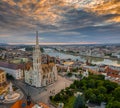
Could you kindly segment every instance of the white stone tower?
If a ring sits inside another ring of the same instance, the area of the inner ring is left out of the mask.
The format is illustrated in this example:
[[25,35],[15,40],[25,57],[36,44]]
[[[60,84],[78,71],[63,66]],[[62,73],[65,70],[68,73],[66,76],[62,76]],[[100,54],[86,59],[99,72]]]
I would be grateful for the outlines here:
[[42,85],[41,86],[42,75],[41,77],[42,73],[41,58],[41,53],[39,45],[38,35],[38,31],[36,31],[36,43],[35,48],[33,52],[33,68],[32,81],[32,85],[36,87],[41,87]]

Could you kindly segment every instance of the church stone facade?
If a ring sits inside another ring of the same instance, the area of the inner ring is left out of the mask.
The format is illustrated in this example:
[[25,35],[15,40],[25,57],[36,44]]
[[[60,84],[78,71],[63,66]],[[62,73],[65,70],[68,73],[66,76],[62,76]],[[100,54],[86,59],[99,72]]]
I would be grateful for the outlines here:
[[27,64],[25,72],[25,82],[32,86],[39,87],[46,86],[53,83],[57,80],[57,69],[56,64],[52,63],[42,64],[41,61],[41,54],[39,45],[38,36],[38,32],[36,32],[36,43],[35,48],[33,52],[33,64],[31,65]]

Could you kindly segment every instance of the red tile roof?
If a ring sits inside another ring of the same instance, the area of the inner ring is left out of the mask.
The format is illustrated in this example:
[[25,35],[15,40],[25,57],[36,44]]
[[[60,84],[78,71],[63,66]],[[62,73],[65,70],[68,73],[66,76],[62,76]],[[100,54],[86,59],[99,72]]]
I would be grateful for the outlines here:
[[114,78],[120,78],[120,75],[108,74],[108,76],[110,76]]
[[106,67],[105,72],[109,74],[109,73],[118,74],[119,74],[119,71],[117,70],[112,69],[108,67]]
[[32,104],[28,106],[27,106],[26,101],[22,100],[21,100],[17,101],[17,102],[13,104],[11,108],[22,108],[22,104],[25,103],[26,105],[24,108],[32,108],[34,104]]

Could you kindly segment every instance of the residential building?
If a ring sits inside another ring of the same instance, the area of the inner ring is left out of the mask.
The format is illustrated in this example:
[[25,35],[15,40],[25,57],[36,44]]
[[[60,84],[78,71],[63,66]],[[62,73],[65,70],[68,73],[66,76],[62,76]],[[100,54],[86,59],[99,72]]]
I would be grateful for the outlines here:
[[0,67],[3,71],[4,69],[6,73],[13,76],[15,79],[22,79],[23,77],[23,65],[18,64],[20,65],[6,62],[0,62]]
[[6,75],[4,70],[0,69],[0,87],[4,85],[5,83],[6,85]]

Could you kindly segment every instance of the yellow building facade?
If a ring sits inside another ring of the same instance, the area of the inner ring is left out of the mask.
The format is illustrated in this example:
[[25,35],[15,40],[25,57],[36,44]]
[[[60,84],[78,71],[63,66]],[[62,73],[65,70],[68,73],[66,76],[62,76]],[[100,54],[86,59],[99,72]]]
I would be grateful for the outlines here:
[[4,85],[5,83],[6,85],[6,75],[4,71],[5,70],[0,69],[0,87]]

